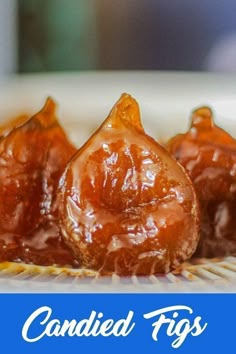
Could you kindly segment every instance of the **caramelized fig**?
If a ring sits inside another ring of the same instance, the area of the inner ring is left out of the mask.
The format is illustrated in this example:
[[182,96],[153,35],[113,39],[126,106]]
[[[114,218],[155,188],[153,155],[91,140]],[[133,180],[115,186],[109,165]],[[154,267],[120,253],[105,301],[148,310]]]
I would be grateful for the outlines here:
[[211,111],[207,106],[194,111],[192,117],[192,121],[190,129],[187,133],[178,135],[169,141],[167,148],[175,157],[180,164],[185,168],[193,183],[200,202],[201,219],[200,222],[201,238],[197,249],[196,256],[209,257],[223,256],[236,254],[236,141],[227,133],[222,129],[215,125]]
[[155,273],[165,273],[178,266],[192,255],[196,248],[198,240],[198,206],[192,183],[182,168],[168,152],[144,132],[140,119],[139,108],[136,102],[131,96],[124,94],[113,108],[109,116],[95,133],[75,155],[69,163],[59,183],[59,213],[62,231],[65,241],[72,250],[82,266],[100,271],[101,275],[114,272],[121,275],[147,275]]
[[61,238],[58,225],[58,207],[56,197],[57,188],[59,179],[68,161],[76,150],[67,139],[55,116],[55,103],[49,98],[43,109],[37,114],[27,121],[0,138],[0,257],[0,261],[19,261],[45,265],[58,263],[63,264],[74,264],[74,259]]
[[14,129],[22,125],[31,117],[27,116],[29,115],[23,114],[12,119],[7,121],[0,125],[0,138],[6,136]]

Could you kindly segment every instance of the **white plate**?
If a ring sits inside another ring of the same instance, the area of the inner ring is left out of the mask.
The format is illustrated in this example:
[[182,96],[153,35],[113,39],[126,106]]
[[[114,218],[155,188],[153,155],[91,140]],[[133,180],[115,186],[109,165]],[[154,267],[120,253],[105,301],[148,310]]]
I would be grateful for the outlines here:
[[[87,73],[54,74],[15,76],[0,82],[0,121],[20,113],[36,113],[42,106],[47,96],[53,97],[58,103],[58,115],[61,122],[77,146],[81,146],[95,129],[105,119],[113,105],[123,92],[131,93],[140,104],[143,124],[147,132],[155,138],[166,138],[187,129],[189,116],[192,109],[202,105],[208,105],[212,107],[215,113],[217,123],[229,131],[232,135],[236,136],[236,76],[194,73],[124,72],[91,72]],[[83,279],[75,276],[71,277],[66,276],[64,272],[50,277],[46,268],[39,268],[41,275],[37,274],[32,275],[36,269],[17,272],[13,264],[8,272],[0,271],[0,279],[1,291],[10,291],[91,292],[166,292],[173,291],[177,292],[227,291],[236,291],[236,259],[232,257],[220,261],[202,260],[202,265],[194,266],[188,265],[179,277],[172,274],[163,277],[156,277],[138,278],[134,277],[121,279],[120,277]]]

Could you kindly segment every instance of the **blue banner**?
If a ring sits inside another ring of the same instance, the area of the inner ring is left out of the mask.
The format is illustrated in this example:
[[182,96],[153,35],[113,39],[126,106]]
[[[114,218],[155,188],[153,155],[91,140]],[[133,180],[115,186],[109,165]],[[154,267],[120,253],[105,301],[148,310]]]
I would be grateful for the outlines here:
[[0,330],[2,350],[8,353],[34,354],[97,353],[143,353],[147,354],[158,353],[192,353],[204,354],[209,353],[235,353],[235,327],[236,309],[235,305],[236,295],[232,294],[1,294],[0,299],[1,313]]

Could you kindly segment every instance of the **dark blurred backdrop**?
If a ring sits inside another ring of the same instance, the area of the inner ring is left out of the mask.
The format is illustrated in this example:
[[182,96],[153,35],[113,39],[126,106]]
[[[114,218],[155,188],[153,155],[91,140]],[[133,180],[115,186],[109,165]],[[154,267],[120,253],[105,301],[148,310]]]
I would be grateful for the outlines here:
[[60,70],[115,69],[144,69],[179,70],[236,71],[236,0],[204,0],[200,1],[186,0],[54,0],[18,0],[18,7],[18,44],[19,48],[18,67],[20,72]]

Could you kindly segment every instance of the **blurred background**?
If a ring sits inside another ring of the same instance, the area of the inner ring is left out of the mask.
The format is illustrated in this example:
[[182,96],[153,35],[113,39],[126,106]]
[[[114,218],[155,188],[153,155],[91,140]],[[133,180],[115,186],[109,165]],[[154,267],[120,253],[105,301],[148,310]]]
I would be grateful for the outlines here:
[[22,73],[33,72],[83,70],[173,70],[236,72],[236,0],[205,0],[201,1],[183,0],[174,1],[168,0],[60,0],[0,0],[0,73],[18,72]]

